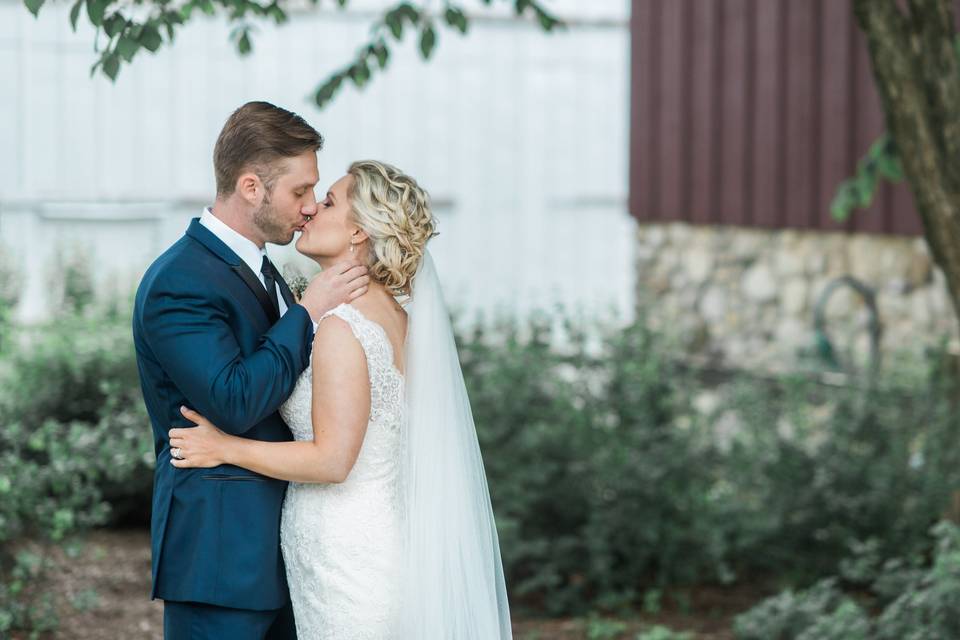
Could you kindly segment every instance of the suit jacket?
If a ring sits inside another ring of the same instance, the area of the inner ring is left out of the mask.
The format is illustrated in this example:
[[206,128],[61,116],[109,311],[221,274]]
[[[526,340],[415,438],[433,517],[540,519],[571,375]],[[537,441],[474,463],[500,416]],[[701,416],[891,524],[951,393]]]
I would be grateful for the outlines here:
[[279,540],[281,508],[287,484],[229,464],[209,469],[178,469],[172,466],[167,431],[174,426],[192,426],[178,411],[181,404],[197,410],[226,432],[260,441],[288,441],[293,437],[276,409],[286,400],[308,362],[313,333],[312,322],[305,308],[295,303],[286,283],[277,282],[289,309],[279,320],[261,282],[233,251],[194,218],[184,236],[156,260],[146,272],[137,291],[133,319],[133,333],[142,390],[153,431],[156,458],[151,524],[153,585],[150,599],[206,603],[239,609],[268,610],[283,607],[289,599]]

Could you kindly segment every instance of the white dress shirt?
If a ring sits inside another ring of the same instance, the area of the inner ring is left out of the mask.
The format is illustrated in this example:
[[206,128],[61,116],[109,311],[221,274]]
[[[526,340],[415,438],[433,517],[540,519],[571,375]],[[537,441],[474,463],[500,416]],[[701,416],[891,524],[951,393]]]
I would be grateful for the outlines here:
[[[214,215],[208,206],[201,215],[199,222],[208,229],[219,239],[223,242],[246,263],[264,286],[266,288],[261,270],[263,258],[267,255],[266,250],[260,248],[253,242],[230,227]],[[287,306],[279,290],[279,284],[274,294],[277,299],[280,315],[283,316],[287,310]]]

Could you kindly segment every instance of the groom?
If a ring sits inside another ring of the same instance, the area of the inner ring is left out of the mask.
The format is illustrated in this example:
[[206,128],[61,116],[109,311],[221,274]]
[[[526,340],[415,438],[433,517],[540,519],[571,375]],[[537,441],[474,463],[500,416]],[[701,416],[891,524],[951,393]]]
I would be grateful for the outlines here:
[[172,426],[194,426],[180,415],[180,406],[192,407],[232,434],[264,441],[292,440],[291,433],[277,412],[307,365],[316,321],[327,311],[363,292],[368,284],[365,266],[348,262],[322,272],[304,292],[299,303],[267,257],[264,243],[286,244],[318,210],[313,189],[318,181],[317,152],[322,146],[322,136],[297,115],[265,102],[250,102],[233,113],[221,131],[213,153],[217,193],[215,203],[190,224],[184,236],[154,262],[143,277],[135,301],[133,331],[142,390],[152,425],[156,457],[151,527],[153,588],[150,599],[164,599],[164,637],[168,640],[294,640],[296,636],[279,541],[280,512],[287,484],[228,464],[212,469],[179,470],[172,466],[167,431]]

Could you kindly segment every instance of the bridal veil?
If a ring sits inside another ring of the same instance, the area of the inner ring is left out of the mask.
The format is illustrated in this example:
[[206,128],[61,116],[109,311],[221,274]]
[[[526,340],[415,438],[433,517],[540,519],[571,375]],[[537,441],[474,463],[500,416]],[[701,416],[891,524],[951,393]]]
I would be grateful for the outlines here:
[[408,327],[405,349],[406,434],[402,468],[406,505],[402,626],[400,636],[404,640],[500,640],[512,638],[509,609],[497,533],[478,440],[449,317],[432,258],[426,251],[412,283],[411,299],[407,305]]

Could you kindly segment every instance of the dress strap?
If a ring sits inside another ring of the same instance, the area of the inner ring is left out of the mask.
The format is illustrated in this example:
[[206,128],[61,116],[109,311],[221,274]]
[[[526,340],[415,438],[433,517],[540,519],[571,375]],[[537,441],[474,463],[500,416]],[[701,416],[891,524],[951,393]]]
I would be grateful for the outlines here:
[[378,324],[368,319],[355,306],[344,303],[327,312],[321,317],[321,321],[330,315],[334,315],[346,322],[361,345],[367,358],[371,376],[375,375],[373,370],[387,369],[393,366],[393,347],[384,329]]

